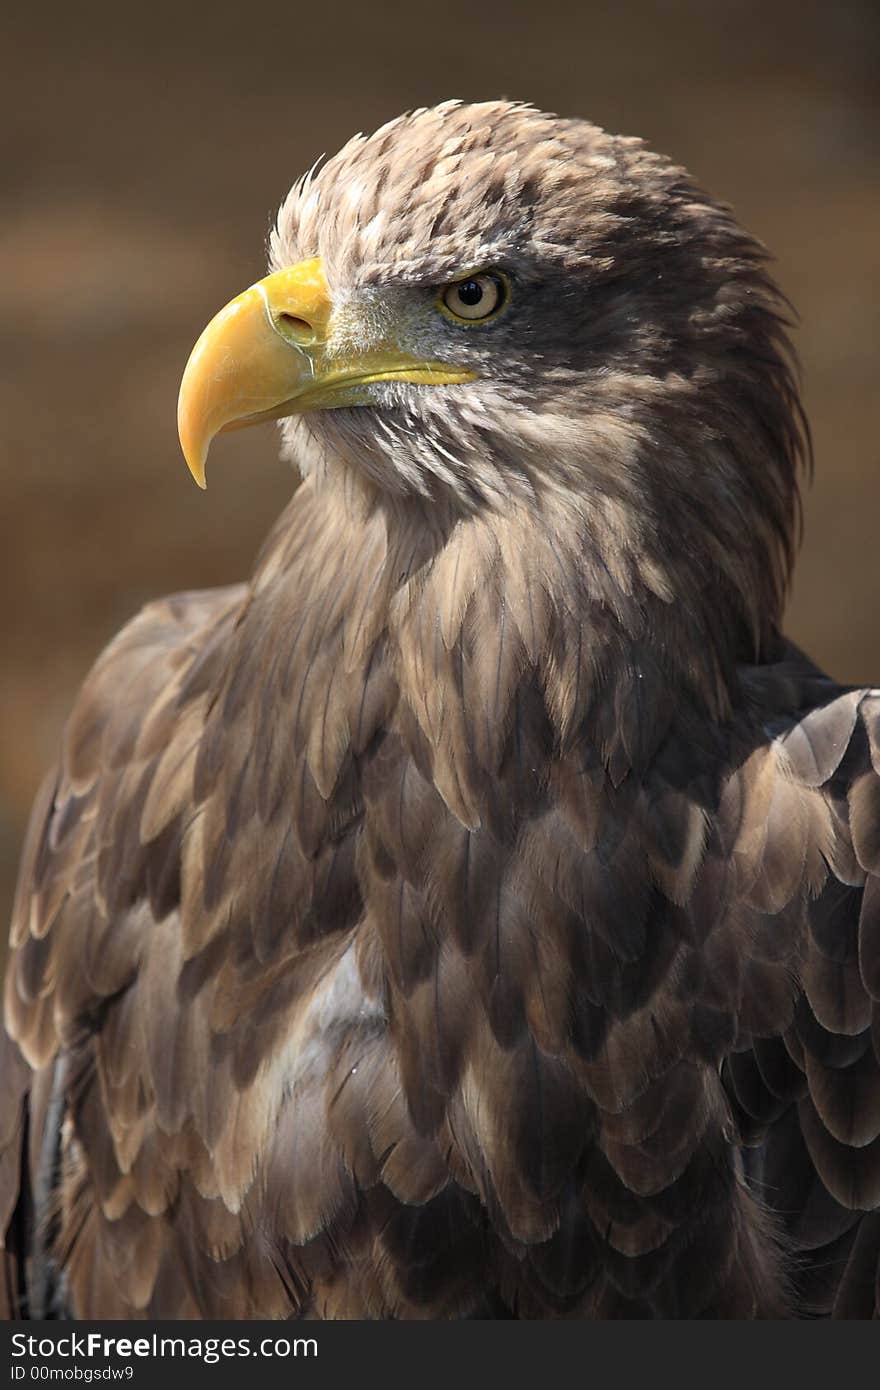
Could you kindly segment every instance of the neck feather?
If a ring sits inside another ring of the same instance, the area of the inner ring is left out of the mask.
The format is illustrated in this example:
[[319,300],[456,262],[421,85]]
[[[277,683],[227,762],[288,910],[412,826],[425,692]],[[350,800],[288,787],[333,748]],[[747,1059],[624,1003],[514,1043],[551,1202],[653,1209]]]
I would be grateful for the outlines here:
[[597,549],[598,520],[548,501],[540,527],[531,511],[520,507],[468,516],[421,501],[410,506],[362,488],[317,487],[312,480],[301,487],[269,539],[255,571],[247,626],[251,633],[289,633],[290,651],[249,659],[282,672],[281,687],[296,724],[295,734],[322,795],[332,792],[349,751],[362,752],[389,721],[404,729],[448,804],[466,824],[480,824],[487,787],[508,755],[528,701],[531,725],[558,751],[592,747],[615,781],[653,754],[681,702],[723,719],[732,704],[736,662],[714,645],[700,608],[677,595],[673,576],[631,551],[604,517],[605,547]]

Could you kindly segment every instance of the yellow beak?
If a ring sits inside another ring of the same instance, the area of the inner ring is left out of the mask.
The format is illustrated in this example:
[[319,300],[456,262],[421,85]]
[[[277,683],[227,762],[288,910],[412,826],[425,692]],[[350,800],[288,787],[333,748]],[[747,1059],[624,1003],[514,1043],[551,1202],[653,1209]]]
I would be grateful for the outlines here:
[[351,359],[326,355],[332,308],[319,257],[268,276],[231,301],[209,323],[193,349],[182,378],[178,404],[178,432],[184,456],[196,483],[205,487],[205,465],[211,441],[219,432],[306,411],[370,402],[364,387],[373,382],[391,380],[422,384],[454,384],[474,379],[474,373],[445,363],[418,361],[387,341]]

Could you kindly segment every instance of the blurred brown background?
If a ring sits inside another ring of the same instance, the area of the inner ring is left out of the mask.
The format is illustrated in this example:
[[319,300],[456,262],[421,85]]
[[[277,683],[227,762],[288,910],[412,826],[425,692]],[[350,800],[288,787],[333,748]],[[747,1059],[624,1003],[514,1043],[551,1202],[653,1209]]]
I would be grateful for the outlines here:
[[262,274],[269,219],[292,180],[320,154],[404,109],[450,97],[512,96],[642,137],[687,165],[776,251],[780,281],[802,316],[797,337],[816,449],[816,479],[806,501],[806,536],[789,613],[789,632],[840,679],[880,682],[880,589],[877,371],[880,192],[877,176],[880,9],[875,0],[715,0],[494,3],[295,3],[291,0],[137,6],[30,4],[6,17],[0,121],[0,494],[3,516],[0,699],[0,898],[5,916],[27,810],[81,678],[106,639],[149,597],[177,589],[222,583],[245,575],[261,538],[292,488],[269,427],[229,437],[214,451],[210,490],[201,495],[186,473],[175,439],[178,376],[201,326],[229,297]]

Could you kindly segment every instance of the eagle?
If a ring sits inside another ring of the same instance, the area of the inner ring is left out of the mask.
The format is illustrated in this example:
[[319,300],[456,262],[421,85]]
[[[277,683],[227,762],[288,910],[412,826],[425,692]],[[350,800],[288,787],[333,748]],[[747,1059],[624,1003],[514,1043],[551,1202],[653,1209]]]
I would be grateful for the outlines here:
[[880,1312],[880,690],[839,686],[781,634],[781,616],[800,527],[799,484],[811,458],[783,300],[760,245],[682,169],[641,142],[513,102],[447,102],[356,137],[290,189],[270,237],[270,272],[210,321],[183,373],[178,418],[183,453],[198,482],[215,434],[272,419],[302,479],[245,583],[151,602],[111,643],[86,679],[31,817],[12,924],[0,1100],[0,1228],[7,1313],[15,1317],[239,1319],[863,1318]]

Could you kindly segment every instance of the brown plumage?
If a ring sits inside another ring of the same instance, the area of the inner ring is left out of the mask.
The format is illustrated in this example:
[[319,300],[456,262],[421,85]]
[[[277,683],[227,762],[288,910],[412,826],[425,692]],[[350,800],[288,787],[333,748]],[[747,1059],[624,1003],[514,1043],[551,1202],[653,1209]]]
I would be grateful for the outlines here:
[[[839,688],[778,634],[796,536],[803,429],[778,297],[758,246],[680,170],[635,142],[517,106],[444,104],[357,139],[290,193],[271,243],[275,270],[320,254],[334,308],[335,351],[349,353],[394,330],[434,360],[465,365],[476,378],[462,384],[375,383],[364,401],[286,418],[282,432],[305,477],[246,585],[152,604],[107,649],[84,686],[31,823],[13,921],[0,1127],[0,1229],[7,1228],[5,1279],[11,1314],[93,1317],[862,1317],[878,1313],[880,1186],[880,692]],[[485,329],[452,325],[434,309],[437,287],[484,267],[500,267],[512,286],[510,307]]]

